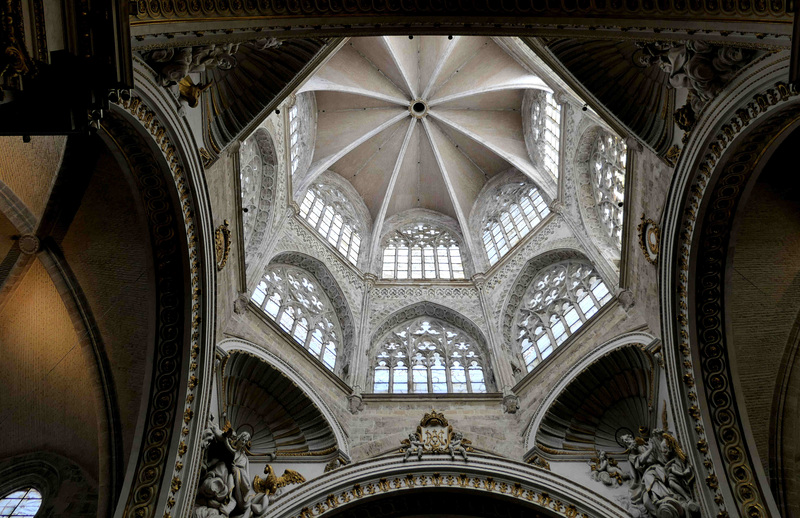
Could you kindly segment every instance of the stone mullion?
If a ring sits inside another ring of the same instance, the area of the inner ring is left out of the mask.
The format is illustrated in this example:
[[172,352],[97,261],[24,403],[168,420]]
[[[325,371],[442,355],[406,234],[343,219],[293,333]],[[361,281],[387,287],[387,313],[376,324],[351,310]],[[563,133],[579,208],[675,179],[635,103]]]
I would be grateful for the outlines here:
[[503,392],[504,396],[516,397],[511,390],[515,382],[511,366],[511,358],[507,357],[505,348],[501,337],[497,330],[490,310],[491,305],[487,299],[485,291],[485,277],[481,274],[473,276],[473,281],[477,289],[482,312],[487,325],[489,343],[487,345],[489,350],[485,352],[489,357],[489,362],[495,377],[496,387],[499,391]]
[[[366,357],[370,349],[369,337],[369,312],[371,301],[371,293],[378,278],[374,275],[367,272],[364,276],[365,281],[361,307],[361,321],[355,343],[357,348],[353,353],[351,360],[351,376],[350,381],[353,387],[355,394],[365,390],[369,391],[367,385],[368,371],[371,363],[365,359],[372,359]],[[394,371],[394,367],[390,365],[390,393],[393,381]]]

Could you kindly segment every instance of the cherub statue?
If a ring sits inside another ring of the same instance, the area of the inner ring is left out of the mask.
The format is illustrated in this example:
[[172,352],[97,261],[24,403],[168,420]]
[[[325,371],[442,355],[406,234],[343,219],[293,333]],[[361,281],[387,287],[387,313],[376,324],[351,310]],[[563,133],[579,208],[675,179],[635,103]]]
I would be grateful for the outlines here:
[[424,444],[417,433],[413,433],[408,435],[408,445],[405,446],[405,455],[403,460],[406,461],[412,453],[416,453],[419,461],[421,460],[424,449]]
[[589,464],[591,468],[591,478],[602,483],[607,486],[612,486],[615,480],[620,486],[626,480],[630,479],[630,475],[617,467],[617,462],[613,459],[608,459],[606,451],[600,450],[597,457],[590,460]]
[[455,460],[455,455],[457,452],[461,454],[466,462],[468,459],[467,452],[466,448],[462,445],[463,439],[463,434],[460,432],[453,432],[448,447],[452,460]]

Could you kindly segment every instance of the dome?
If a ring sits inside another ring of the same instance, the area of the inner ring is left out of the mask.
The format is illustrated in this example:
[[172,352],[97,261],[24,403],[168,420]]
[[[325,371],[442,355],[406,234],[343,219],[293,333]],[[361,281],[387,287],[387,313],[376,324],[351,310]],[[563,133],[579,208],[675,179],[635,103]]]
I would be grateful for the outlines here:
[[349,39],[298,91],[298,102],[312,105],[299,111],[315,119],[308,123],[315,126],[315,140],[306,147],[310,158],[297,157],[298,168],[293,168],[294,199],[300,204],[306,191],[329,170],[350,183],[370,214],[372,236],[364,236],[371,254],[368,265],[377,271],[377,243],[397,226],[415,222],[421,211],[459,231],[467,274],[482,270],[483,255],[480,229],[469,231],[472,214],[480,211],[482,195],[490,181],[506,173],[520,174],[538,188],[545,200],[557,197],[557,170],[546,167],[544,153],[536,150],[536,128],[530,127],[531,105],[525,93],[549,94],[553,91],[525,60],[523,52],[514,52],[509,38],[425,36],[412,37],[390,36]]

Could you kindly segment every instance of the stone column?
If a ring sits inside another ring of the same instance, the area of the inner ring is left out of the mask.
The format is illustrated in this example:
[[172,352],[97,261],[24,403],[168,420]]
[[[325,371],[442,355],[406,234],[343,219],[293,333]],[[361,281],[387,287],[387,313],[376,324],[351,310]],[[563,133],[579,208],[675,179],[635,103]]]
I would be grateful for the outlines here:
[[508,413],[517,413],[519,399],[511,390],[515,383],[506,347],[494,324],[494,319],[490,309],[491,307],[487,299],[485,291],[485,284],[486,278],[484,274],[478,273],[471,278],[477,290],[482,310],[487,326],[488,352],[497,387],[503,394],[503,403],[504,411]]
[[356,413],[364,408],[361,402],[361,392],[367,388],[367,381],[370,365],[368,355],[370,347],[369,311],[371,300],[371,292],[375,285],[378,277],[370,273],[364,273],[364,291],[362,299],[361,312],[361,317],[359,329],[359,334],[357,338],[357,349],[353,352],[353,356],[351,360],[351,374],[350,378],[353,389],[353,393],[348,397],[350,412]]

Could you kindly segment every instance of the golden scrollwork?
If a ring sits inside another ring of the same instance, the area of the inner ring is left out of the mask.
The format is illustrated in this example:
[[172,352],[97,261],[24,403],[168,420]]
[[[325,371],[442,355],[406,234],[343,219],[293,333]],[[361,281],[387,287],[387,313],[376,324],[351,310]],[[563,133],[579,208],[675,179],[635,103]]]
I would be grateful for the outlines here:
[[224,268],[228,260],[231,247],[231,233],[228,220],[224,220],[224,223],[215,229],[215,244],[216,262],[217,270],[220,271]]
[[658,255],[660,250],[660,229],[657,223],[653,220],[649,218],[645,218],[645,214],[642,212],[641,221],[637,228],[638,232],[640,249],[641,249],[647,261],[653,265],[657,264]]

